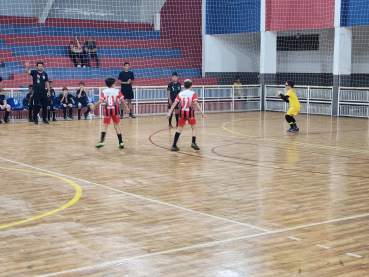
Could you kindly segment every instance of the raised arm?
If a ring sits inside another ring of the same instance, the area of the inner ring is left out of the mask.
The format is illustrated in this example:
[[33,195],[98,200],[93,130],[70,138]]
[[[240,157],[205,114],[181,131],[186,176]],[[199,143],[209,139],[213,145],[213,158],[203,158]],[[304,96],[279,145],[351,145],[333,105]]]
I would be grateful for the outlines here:
[[30,75],[31,73],[31,71],[29,69],[29,62],[26,62],[25,64],[26,66],[25,73]]

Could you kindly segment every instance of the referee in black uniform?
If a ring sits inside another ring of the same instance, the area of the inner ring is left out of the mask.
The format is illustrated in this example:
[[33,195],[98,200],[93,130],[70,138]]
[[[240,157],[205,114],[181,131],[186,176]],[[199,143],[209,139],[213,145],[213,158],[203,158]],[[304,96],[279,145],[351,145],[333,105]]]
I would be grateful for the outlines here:
[[[50,95],[50,89],[48,77],[47,73],[43,71],[43,62],[37,62],[37,70],[29,70],[29,62],[26,63],[26,68],[25,72],[33,77],[33,85],[34,95],[33,99],[34,103],[34,124],[38,126],[38,120],[37,116],[39,112],[39,107],[38,103],[41,102],[42,108],[42,115],[44,124],[49,124],[46,118],[47,114],[48,98]],[[47,92],[45,88],[46,83]]]
[[[133,89],[132,88],[132,84],[134,81],[134,76],[133,72],[129,71],[130,66],[129,62],[125,62],[124,65],[124,71],[120,72],[118,79],[118,81],[121,85],[121,91],[124,97],[124,100],[127,100],[128,104],[128,107],[130,111],[129,116],[129,118],[135,118],[135,117],[132,113],[132,106],[131,101],[134,97]],[[123,116],[123,108],[121,108],[121,115],[120,117],[122,120]]]

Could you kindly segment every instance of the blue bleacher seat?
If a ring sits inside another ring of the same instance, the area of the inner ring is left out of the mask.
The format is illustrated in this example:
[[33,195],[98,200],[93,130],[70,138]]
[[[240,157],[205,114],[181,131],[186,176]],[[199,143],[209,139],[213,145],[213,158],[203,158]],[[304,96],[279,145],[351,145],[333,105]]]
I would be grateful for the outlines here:
[[11,107],[11,110],[19,111],[24,109],[23,108],[20,104],[17,98],[9,98],[8,97],[7,102]]
[[90,103],[95,104],[95,103],[92,97],[88,97],[88,103]]

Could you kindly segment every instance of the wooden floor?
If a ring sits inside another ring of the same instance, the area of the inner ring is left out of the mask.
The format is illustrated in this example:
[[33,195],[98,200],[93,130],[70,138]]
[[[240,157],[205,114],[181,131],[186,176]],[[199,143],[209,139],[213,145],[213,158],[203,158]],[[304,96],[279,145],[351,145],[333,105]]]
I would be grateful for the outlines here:
[[110,127],[104,148],[97,149],[93,146],[99,141],[102,120],[63,121],[36,126],[30,123],[1,124],[0,129],[1,147],[0,158],[0,276],[225,276],[369,276],[369,125],[367,119],[298,115],[297,120],[301,133],[285,133],[288,128],[283,113],[263,112],[208,114],[208,118],[202,120],[198,115],[198,144],[202,150],[196,151],[190,148],[191,132],[187,125],[179,140],[181,151],[177,153],[169,151],[175,132],[166,128],[167,122],[163,116],[142,117],[120,121],[126,149],[120,150],[114,128]]

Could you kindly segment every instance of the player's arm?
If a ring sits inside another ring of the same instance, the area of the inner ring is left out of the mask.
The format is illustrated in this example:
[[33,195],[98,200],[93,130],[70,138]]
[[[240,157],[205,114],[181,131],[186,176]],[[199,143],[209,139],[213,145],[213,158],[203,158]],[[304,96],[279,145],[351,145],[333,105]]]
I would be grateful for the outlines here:
[[207,117],[202,110],[198,102],[199,101],[194,101],[194,105],[195,105],[202,115],[203,117]]
[[277,93],[277,97],[282,99],[286,102],[289,103],[289,95],[284,95],[282,91],[278,91]]
[[46,83],[47,91],[48,91],[47,94],[48,98],[50,95],[50,86],[49,81],[44,82]]
[[29,69],[29,62],[26,62],[25,64],[26,66],[25,73],[30,75],[31,73],[31,71]]
[[122,94],[122,97],[120,97],[121,102],[124,107],[126,111],[126,112],[130,112],[130,110],[127,104],[126,105],[126,101],[124,101],[124,98]]
[[166,117],[168,119],[172,114],[174,110],[176,105],[177,105],[177,103],[179,102],[175,101],[174,102],[171,107],[171,108]]
[[119,79],[118,78],[118,83],[121,84],[127,84],[127,82],[124,82]]
[[169,105],[172,105],[173,104],[171,98],[171,90],[168,89],[167,92],[168,90],[168,99]]

